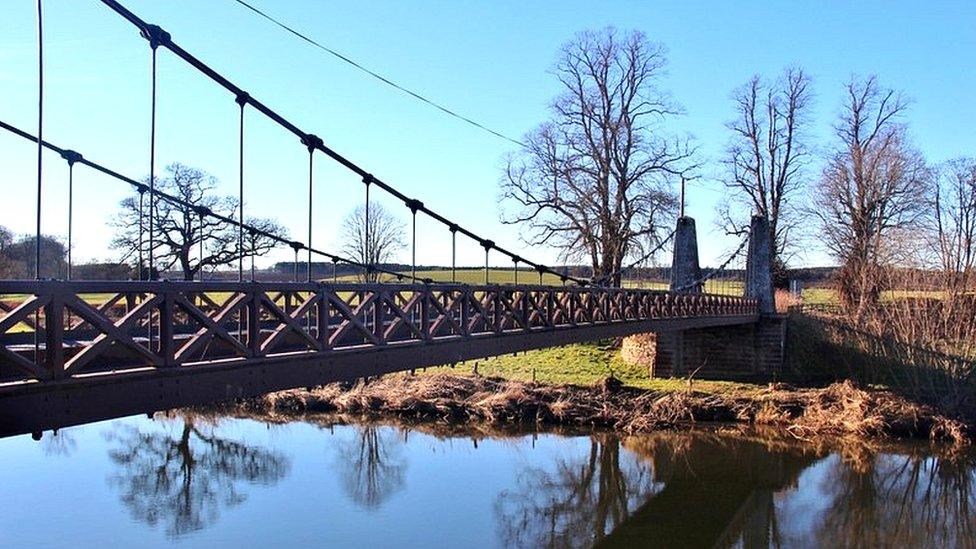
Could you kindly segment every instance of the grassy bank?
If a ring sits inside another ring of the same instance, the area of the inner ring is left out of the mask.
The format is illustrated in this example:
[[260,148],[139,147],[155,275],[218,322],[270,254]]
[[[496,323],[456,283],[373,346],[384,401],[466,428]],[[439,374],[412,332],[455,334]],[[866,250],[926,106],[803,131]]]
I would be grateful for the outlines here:
[[453,423],[487,423],[499,425],[590,427],[613,429],[625,433],[647,432],[708,422],[777,427],[797,439],[812,440],[825,436],[866,439],[925,438],[966,446],[972,434],[968,425],[886,391],[860,389],[847,381],[819,389],[797,389],[771,386],[746,393],[711,394],[698,391],[662,391],[622,387],[613,382],[591,387],[535,383],[477,376],[462,376],[439,373],[428,375],[390,375],[351,387],[334,384],[310,390],[295,390],[276,393],[236,405],[230,412],[271,414],[285,417],[311,413],[335,413],[392,416],[413,421],[439,421]]
[[932,439],[965,446],[972,439],[974,426],[955,418],[946,416],[934,407],[919,403],[887,390],[861,388],[847,381],[818,388],[795,388],[784,384],[764,385],[687,379],[650,379],[646,369],[622,362],[616,349],[607,343],[573,345],[484,360],[459,364],[455,369],[444,367],[387,376],[352,385],[334,384],[313,389],[279,392],[235,406],[237,412],[258,413],[291,417],[311,412],[395,417],[406,420],[537,428],[566,427],[606,428],[631,433],[685,427],[702,423],[730,423],[774,428],[793,438],[812,440],[825,436],[880,440],[898,438]]
[[[671,379],[651,378],[647,368],[627,363],[621,359],[619,351],[608,341],[570,345],[490,358],[458,364],[455,368],[443,367],[426,369],[428,373],[452,373],[460,375],[478,375],[518,381],[534,381],[542,383],[590,386],[597,384],[610,376],[617,378],[627,386],[644,389],[662,391],[685,390],[690,387],[687,379]],[[755,385],[732,382],[695,380],[692,385],[695,390],[716,394],[753,391],[762,388]]]

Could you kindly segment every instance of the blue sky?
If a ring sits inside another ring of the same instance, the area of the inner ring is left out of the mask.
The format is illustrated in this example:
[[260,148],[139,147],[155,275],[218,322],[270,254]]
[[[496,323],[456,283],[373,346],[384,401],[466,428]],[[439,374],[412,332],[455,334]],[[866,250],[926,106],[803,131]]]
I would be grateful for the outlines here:
[[[560,45],[580,30],[607,26],[640,30],[669,47],[670,66],[663,84],[685,108],[687,114],[672,121],[670,131],[695,136],[706,164],[704,183],[689,192],[689,213],[698,219],[704,263],[712,263],[735,245],[714,227],[716,201],[721,200],[718,160],[729,134],[723,125],[733,113],[729,93],[755,73],[774,76],[786,65],[800,65],[813,76],[816,95],[814,135],[816,147],[826,146],[850,74],[877,74],[883,85],[904,91],[913,101],[908,121],[917,144],[933,164],[958,155],[976,155],[976,61],[976,2],[600,2],[401,2],[252,1],[255,5],[369,67],[506,134],[519,137],[547,117],[546,105],[559,89],[549,70]],[[328,145],[429,206],[530,257],[553,262],[554,251],[521,246],[516,228],[500,225],[497,202],[501,160],[512,144],[470,127],[373,80],[263,21],[231,0],[129,0],[123,3],[144,19],[168,29],[175,41],[304,129],[323,137]],[[148,174],[148,45],[130,25],[96,0],[46,0],[46,138],[135,178]],[[158,166],[175,160],[207,170],[221,180],[224,194],[236,193],[236,108],[232,97],[164,50],[160,52]],[[248,115],[246,203],[249,213],[278,218],[296,238],[305,238],[306,169],[304,148],[291,136],[252,112]],[[0,119],[36,132],[36,68],[33,0],[5,0],[0,25]],[[82,169],[76,175],[77,260],[112,257],[108,220],[128,188]],[[0,131],[0,223],[20,233],[33,232],[34,185],[33,150],[29,144]],[[359,179],[317,156],[314,245],[337,250],[339,221],[363,197]],[[65,235],[66,168],[59,156],[46,157],[44,233]],[[419,263],[449,263],[449,232],[421,217]],[[459,241],[460,262],[478,265],[483,253],[475,244]],[[811,246],[800,262],[821,263],[825,258]],[[264,263],[291,258],[284,249],[268,257]],[[400,205],[380,197],[381,202],[408,218]]]

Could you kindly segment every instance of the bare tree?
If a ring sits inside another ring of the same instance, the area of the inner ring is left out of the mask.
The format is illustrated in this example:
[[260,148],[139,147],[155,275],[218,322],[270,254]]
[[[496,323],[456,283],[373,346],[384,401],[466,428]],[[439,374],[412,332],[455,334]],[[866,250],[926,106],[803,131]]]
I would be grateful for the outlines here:
[[[392,261],[398,252],[405,248],[405,224],[378,204],[361,204],[346,216],[342,225],[342,252],[351,259],[367,265],[375,266]],[[375,271],[367,271],[359,274],[360,282],[377,282],[380,274]],[[369,209],[367,217],[367,205]]]
[[899,249],[894,244],[898,234],[916,226],[925,210],[929,173],[922,156],[911,144],[901,120],[908,102],[898,93],[880,86],[874,76],[864,79],[852,78],[846,88],[845,104],[835,129],[836,143],[819,180],[813,212],[819,218],[825,245],[841,265],[839,282],[842,300],[859,320],[877,301],[882,289],[881,265],[897,263]]
[[732,200],[720,207],[730,229],[739,230],[748,225],[751,214],[768,218],[772,237],[774,278],[778,285],[785,283],[785,263],[800,209],[794,206],[794,198],[798,198],[805,186],[805,168],[811,153],[806,142],[812,96],[809,77],[799,68],[789,68],[774,82],[763,81],[758,75],[732,93],[736,111],[735,118],[726,125],[733,134],[723,159],[726,169],[725,184],[732,194]]
[[960,158],[947,161],[940,171],[937,184],[933,186],[934,193],[932,213],[939,265],[945,274],[945,287],[952,293],[966,292],[969,288],[976,268],[976,158]]
[[[243,247],[238,246],[238,227],[206,215],[201,217],[200,211],[208,211],[236,219],[239,204],[236,198],[208,194],[218,185],[216,179],[200,170],[175,163],[167,166],[168,176],[156,181],[156,190],[183,200],[191,206],[176,204],[161,198],[156,198],[154,209],[155,226],[152,244],[148,240],[148,226],[149,204],[148,195],[143,197],[143,204],[140,209],[139,196],[123,199],[120,204],[120,211],[112,223],[116,230],[113,246],[122,253],[122,261],[134,260],[139,254],[140,230],[141,223],[144,260],[148,257],[149,245],[154,246],[154,269],[167,270],[177,266],[186,280],[192,280],[203,267],[213,269],[237,262],[242,256],[261,255],[271,250],[276,244],[275,240],[259,233],[244,232]],[[246,224],[266,233],[285,238],[287,231],[271,219],[246,218]],[[201,240],[204,254],[200,257]]]
[[642,256],[665,235],[677,206],[669,181],[693,169],[693,149],[685,139],[668,136],[662,127],[682,110],[659,85],[667,61],[664,46],[648,41],[644,33],[632,32],[623,36],[612,27],[599,31],[582,32],[564,46],[553,70],[564,90],[551,104],[552,117],[526,136],[526,148],[508,157],[502,183],[502,200],[516,207],[501,219],[506,223],[524,225],[523,238],[529,245],[550,245],[559,249],[565,261],[589,260],[595,277],[612,275],[612,282],[619,285],[619,272],[625,259]]

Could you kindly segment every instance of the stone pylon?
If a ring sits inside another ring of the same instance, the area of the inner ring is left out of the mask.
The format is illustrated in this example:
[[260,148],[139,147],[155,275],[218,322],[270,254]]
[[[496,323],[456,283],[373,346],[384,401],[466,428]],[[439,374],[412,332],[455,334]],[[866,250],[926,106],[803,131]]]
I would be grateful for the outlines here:
[[746,267],[745,288],[745,297],[757,299],[759,312],[763,314],[772,314],[776,313],[772,269],[772,240],[768,220],[765,216],[753,216],[751,223]]
[[696,227],[694,219],[684,216],[678,218],[674,237],[673,252],[670,286],[671,290],[686,293],[701,293],[703,284],[697,283],[701,278],[701,272],[699,262]]

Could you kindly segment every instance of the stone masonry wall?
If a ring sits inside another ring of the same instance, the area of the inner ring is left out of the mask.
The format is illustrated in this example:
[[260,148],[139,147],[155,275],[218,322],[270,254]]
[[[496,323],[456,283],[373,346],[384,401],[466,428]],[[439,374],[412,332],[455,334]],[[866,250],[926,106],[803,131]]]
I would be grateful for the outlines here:
[[778,375],[784,358],[786,319],[781,316],[765,317],[756,324],[636,335],[624,339],[621,351],[622,357],[626,362],[648,366],[652,377],[685,377],[695,371],[694,377],[700,379],[759,380],[773,379]]

